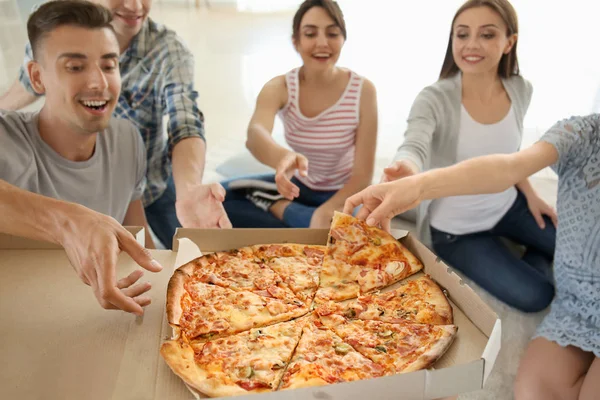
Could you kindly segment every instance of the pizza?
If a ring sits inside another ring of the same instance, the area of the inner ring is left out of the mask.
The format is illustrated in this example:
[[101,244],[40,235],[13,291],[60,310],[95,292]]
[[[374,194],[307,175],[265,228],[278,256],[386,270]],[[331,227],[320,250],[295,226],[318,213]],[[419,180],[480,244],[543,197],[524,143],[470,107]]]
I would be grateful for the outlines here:
[[432,365],[448,348],[455,336],[457,329],[455,325],[435,325],[408,323],[395,324],[370,320],[349,320],[339,315],[332,315],[323,322],[328,326],[347,343],[374,362],[383,367],[387,374],[392,374],[410,372],[426,368]]
[[336,212],[333,218],[328,243],[328,252],[324,259],[321,275],[321,284],[316,296],[319,303],[330,300],[339,301],[344,300],[388,286],[420,271],[424,267],[418,259],[390,234],[376,227],[369,226],[364,222],[349,215]]
[[381,365],[375,363],[357,351],[351,346],[340,338],[334,331],[327,328],[315,314],[304,325],[302,335],[290,364],[283,377],[281,389],[290,389],[351,381],[383,376],[385,371]]
[[[450,346],[458,330],[453,324],[452,308],[441,288],[427,275],[406,279],[424,268],[419,260],[389,234],[347,215],[336,213],[331,227],[327,246],[292,244],[264,244],[204,255],[178,268],[170,279],[167,291],[167,319],[173,330],[173,337],[162,345],[161,354],[172,370],[192,389],[210,397],[233,396],[368,379],[430,367]],[[400,281],[392,291],[389,286]]]
[[336,313],[351,319],[374,320],[393,323],[413,322],[424,324],[440,325],[451,324],[453,320],[452,308],[446,296],[437,284],[429,277],[425,275],[417,279],[404,282],[396,289],[382,293],[374,293],[360,296],[355,300],[345,304],[334,302],[329,302],[318,307],[316,312],[322,316]]

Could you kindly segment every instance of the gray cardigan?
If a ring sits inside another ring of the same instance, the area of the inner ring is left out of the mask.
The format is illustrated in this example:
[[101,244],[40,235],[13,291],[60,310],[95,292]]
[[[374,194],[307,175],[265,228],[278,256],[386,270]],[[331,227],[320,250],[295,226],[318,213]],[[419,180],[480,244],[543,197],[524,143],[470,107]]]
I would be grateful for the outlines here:
[[[416,98],[410,111],[404,142],[399,148],[393,160],[409,160],[415,163],[421,172],[429,169],[446,167],[457,163],[457,149],[460,121],[462,98],[462,75],[459,73],[453,77],[441,80],[423,89]],[[517,120],[520,138],[522,138],[523,120],[530,103],[533,90],[531,83],[519,76],[514,76],[503,80],[503,85],[512,103]],[[424,201],[417,207],[417,233],[422,241],[427,245],[431,245],[429,222],[429,208],[432,201]]]

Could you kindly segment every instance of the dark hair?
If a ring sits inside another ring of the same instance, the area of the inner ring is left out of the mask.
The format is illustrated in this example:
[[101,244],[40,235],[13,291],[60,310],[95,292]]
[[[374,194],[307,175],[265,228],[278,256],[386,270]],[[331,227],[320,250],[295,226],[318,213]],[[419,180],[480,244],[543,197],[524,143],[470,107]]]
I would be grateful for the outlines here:
[[330,0],[305,0],[300,6],[293,19],[293,38],[297,40],[299,36],[300,27],[302,19],[309,10],[314,7],[320,7],[324,9],[340,29],[343,37],[346,39],[347,35],[344,17],[340,7],[336,1]]
[[27,23],[28,38],[35,58],[41,42],[49,33],[61,26],[70,25],[92,29],[108,28],[114,31],[111,25],[112,15],[110,11],[104,7],[84,0],[53,0],[39,6],[30,16]]
[[[459,69],[455,62],[452,52],[454,23],[459,15],[463,12],[469,9],[483,6],[488,7],[500,15],[507,27],[506,35],[509,36],[518,33],[518,18],[515,10],[508,0],[467,0],[459,9],[456,13],[452,21],[451,29],[446,54],[440,74],[439,79],[443,79],[451,77],[457,74]],[[507,78],[514,75],[520,75],[517,56],[517,43],[515,43],[508,54],[503,54],[498,66],[498,75],[503,78]]]

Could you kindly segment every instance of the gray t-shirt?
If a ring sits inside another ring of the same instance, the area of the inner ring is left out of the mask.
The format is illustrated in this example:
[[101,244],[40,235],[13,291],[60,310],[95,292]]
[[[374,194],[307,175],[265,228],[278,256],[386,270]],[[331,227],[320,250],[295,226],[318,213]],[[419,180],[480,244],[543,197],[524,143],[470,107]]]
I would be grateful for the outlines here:
[[130,202],[141,198],[145,185],[145,174],[146,166],[144,145],[137,130],[129,121],[113,118],[110,122],[108,128],[98,134],[95,150],[91,158],[81,162],[74,162],[66,159],[53,150],[41,137],[38,130],[38,121],[39,113],[12,112],[0,111],[0,179],[28,191],[50,197],[80,204],[101,213],[111,216],[122,223]]

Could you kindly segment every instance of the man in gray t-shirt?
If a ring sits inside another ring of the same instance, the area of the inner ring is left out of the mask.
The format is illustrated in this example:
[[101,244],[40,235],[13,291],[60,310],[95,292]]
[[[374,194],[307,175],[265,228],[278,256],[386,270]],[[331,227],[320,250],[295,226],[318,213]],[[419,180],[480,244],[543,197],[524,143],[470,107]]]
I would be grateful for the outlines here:
[[31,192],[83,205],[98,212],[112,216],[120,223],[126,222],[125,217],[131,202],[139,201],[143,194],[145,179],[145,149],[139,134],[129,121],[114,118],[110,120],[108,126],[97,135],[94,152],[88,160],[74,161],[64,157],[49,144],[43,140],[38,129],[40,113],[0,112],[0,179]]
[[[111,117],[122,89],[119,68],[119,43],[111,25],[112,17],[109,10],[94,5],[60,1],[46,3],[29,19],[27,28],[34,58],[27,66],[33,89],[47,98],[40,112],[31,113],[0,111],[0,179],[31,192],[80,204],[98,212],[111,216],[124,225],[147,226],[141,199],[145,186],[145,147],[135,126],[131,122]],[[151,237],[146,235],[147,244],[153,248]]]

